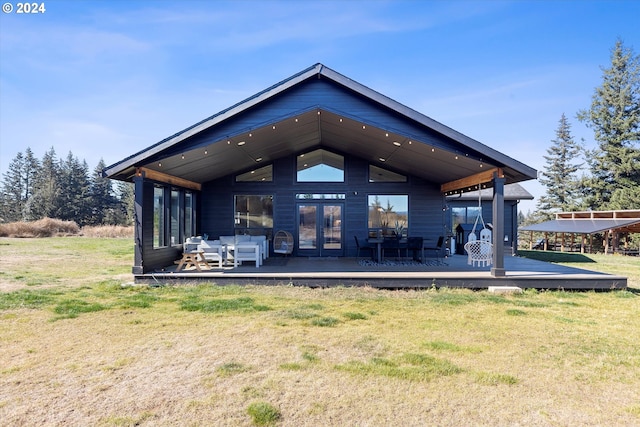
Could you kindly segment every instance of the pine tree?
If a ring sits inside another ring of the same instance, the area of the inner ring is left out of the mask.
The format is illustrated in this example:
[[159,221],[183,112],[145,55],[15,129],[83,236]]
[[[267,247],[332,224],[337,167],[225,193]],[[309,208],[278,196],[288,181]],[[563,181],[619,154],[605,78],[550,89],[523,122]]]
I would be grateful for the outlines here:
[[539,181],[546,187],[546,194],[541,196],[537,205],[538,215],[542,220],[552,219],[554,213],[573,210],[577,207],[579,197],[578,178],[576,174],[583,164],[574,163],[582,151],[580,145],[575,142],[571,134],[571,127],[563,112],[556,133],[556,138],[551,141],[553,145],[547,149],[548,155],[544,156],[547,166],[541,174]]
[[30,148],[26,148],[24,156],[20,151],[9,165],[8,170],[4,175],[2,190],[0,198],[0,218],[7,222],[14,221],[20,221],[25,219],[25,210],[27,203],[33,192],[37,174],[40,167],[39,161],[34,155]]
[[603,84],[595,89],[590,109],[578,112],[578,118],[594,130],[594,136],[598,146],[588,153],[587,160],[592,174],[583,183],[585,194],[585,207],[596,210],[617,209],[640,209],[640,57],[636,56],[631,49],[625,48],[622,41],[618,40],[611,52],[611,67],[603,70]]
[[90,214],[88,221],[88,225],[115,224],[116,218],[117,202],[113,194],[112,185],[111,180],[102,176],[102,171],[106,166],[102,158],[95,169],[91,178],[89,196],[89,204]]
[[0,194],[0,217],[3,222],[9,222],[20,221],[22,218],[22,213],[25,202],[25,197],[26,193],[25,184],[22,175],[25,160],[22,152],[19,152],[9,164],[7,171],[3,175],[3,181],[2,190]]
[[119,215],[117,223],[121,225],[125,225],[129,226],[134,224],[134,207],[135,203],[134,196],[134,185],[128,182],[118,181],[116,185],[118,202],[119,202]]
[[88,177],[88,167],[86,161],[80,162],[70,151],[66,159],[61,165],[60,182],[60,203],[58,207],[58,211],[55,217],[64,220],[75,221],[78,225],[83,226],[89,222],[90,218],[90,214],[89,191],[90,185]]
[[43,157],[41,162],[39,171],[36,177],[33,194],[28,200],[25,209],[25,220],[36,220],[45,217],[55,217],[60,207],[60,190],[59,186],[60,174],[60,168],[54,148],[52,147]]
[[33,194],[35,184],[40,168],[40,164],[39,160],[35,157],[31,149],[27,148],[25,151],[24,162],[22,172],[22,178],[24,182],[24,192],[25,190],[24,198],[26,202]]

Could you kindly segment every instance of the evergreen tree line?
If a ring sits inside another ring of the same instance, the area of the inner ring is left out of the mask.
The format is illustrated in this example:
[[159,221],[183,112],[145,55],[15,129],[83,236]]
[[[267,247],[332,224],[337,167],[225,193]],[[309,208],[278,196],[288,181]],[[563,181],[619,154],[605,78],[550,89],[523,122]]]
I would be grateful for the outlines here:
[[611,52],[611,65],[607,68],[603,67],[602,84],[595,89],[590,108],[577,112],[576,118],[593,131],[596,148],[589,150],[584,148],[583,144],[575,141],[571,133],[571,126],[566,116],[562,114],[552,143],[545,156],[546,166],[540,173],[539,180],[546,188],[546,193],[538,199],[535,212],[519,219],[526,223],[533,223],[554,218],[554,213],[563,211],[640,209],[640,57],[618,40]]
[[91,174],[85,160],[81,161],[70,152],[65,159],[58,158],[53,147],[39,160],[29,148],[17,154],[9,164],[0,184],[0,222],[33,221],[46,217],[77,222],[78,226],[93,225],[131,225],[133,212],[133,184],[119,182],[114,186],[111,180],[102,176],[102,171],[106,166],[102,159]]

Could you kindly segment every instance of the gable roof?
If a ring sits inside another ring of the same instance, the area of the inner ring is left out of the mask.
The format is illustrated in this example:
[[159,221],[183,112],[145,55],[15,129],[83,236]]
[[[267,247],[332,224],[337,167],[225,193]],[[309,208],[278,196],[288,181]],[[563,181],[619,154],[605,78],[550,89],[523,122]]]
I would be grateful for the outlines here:
[[130,180],[139,166],[195,182],[202,183],[233,173],[250,170],[281,157],[320,147],[357,156],[379,166],[409,174],[440,184],[469,176],[487,169],[498,167],[504,171],[507,184],[535,178],[537,173],[534,169],[340,74],[321,64],[316,64],[244,100],[106,168],[102,174],[113,179]]

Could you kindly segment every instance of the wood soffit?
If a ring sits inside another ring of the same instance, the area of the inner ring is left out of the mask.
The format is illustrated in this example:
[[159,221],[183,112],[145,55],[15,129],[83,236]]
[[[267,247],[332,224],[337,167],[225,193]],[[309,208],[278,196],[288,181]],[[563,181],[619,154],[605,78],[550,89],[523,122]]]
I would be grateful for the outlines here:
[[147,179],[168,184],[177,186],[197,191],[201,191],[201,184],[194,182],[178,177],[170,175],[165,173],[142,167],[138,167],[136,173],[137,176],[141,176]]

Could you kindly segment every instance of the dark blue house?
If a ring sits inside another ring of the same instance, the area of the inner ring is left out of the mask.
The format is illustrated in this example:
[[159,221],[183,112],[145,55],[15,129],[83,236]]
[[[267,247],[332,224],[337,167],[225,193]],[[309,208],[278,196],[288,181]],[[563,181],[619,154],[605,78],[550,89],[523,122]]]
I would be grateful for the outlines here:
[[[278,230],[287,230],[294,236],[295,248],[292,256],[356,256],[354,236],[364,239],[371,233],[393,229],[405,235],[434,238],[451,235],[452,221],[447,196],[492,187],[492,219],[496,237],[501,243],[504,235],[504,185],[534,179],[537,173],[534,169],[354,81],[321,64],[317,64],[257,94],[106,168],[103,175],[113,179],[135,182],[136,221],[134,274],[142,274],[171,264],[180,256],[184,239],[196,235],[265,234],[272,237]],[[502,275],[502,263],[499,259],[494,265],[494,275]]]

